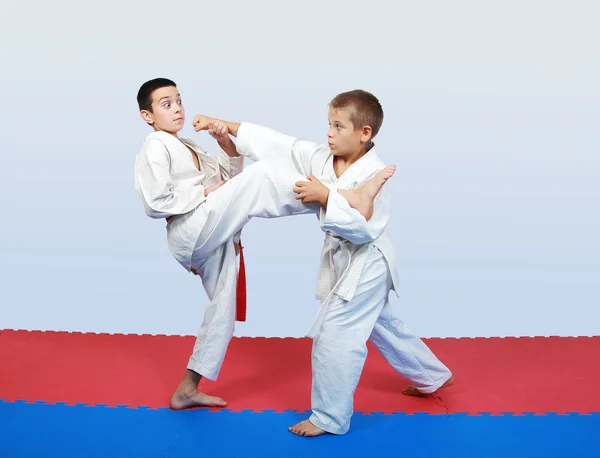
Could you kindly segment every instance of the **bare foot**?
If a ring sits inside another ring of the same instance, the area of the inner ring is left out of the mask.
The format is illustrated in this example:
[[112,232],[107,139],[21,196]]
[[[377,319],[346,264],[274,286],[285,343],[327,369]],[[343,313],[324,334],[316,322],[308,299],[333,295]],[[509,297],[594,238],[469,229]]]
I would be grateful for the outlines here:
[[195,407],[224,407],[228,404],[222,399],[215,396],[210,396],[198,391],[197,387],[201,377],[201,375],[191,370],[187,369],[184,376],[175,392],[172,396],[170,402],[170,407],[175,410],[178,410]]
[[338,190],[339,193],[347,199],[351,207],[357,210],[368,220],[372,217],[373,207],[373,203],[375,198],[387,180],[392,177],[396,169],[395,165],[390,165],[378,173],[372,178],[367,181],[359,188],[355,190]]
[[378,172],[374,177],[365,182],[363,186],[358,189],[359,192],[364,193],[364,197],[373,200],[379,192],[386,181],[394,175],[396,169],[396,165],[390,165],[385,167],[382,171]]
[[196,407],[225,407],[228,403],[219,397],[214,396],[210,396],[201,392],[194,388],[194,392],[182,392],[176,391],[173,395],[170,401],[170,405],[171,409],[178,410]]
[[318,436],[327,433],[313,424],[307,419],[300,422],[293,426],[288,428],[289,431],[299,436],[312,437]]
[[[410,386],[408,387],[402,391],[403,394],[411,396],[427,396],[427,394],[432,394],[430,393],[422,393],[414,386]],[[454,382],[454,377],[453,375],[438,389],[441,389],[449,386],[453,384]]]

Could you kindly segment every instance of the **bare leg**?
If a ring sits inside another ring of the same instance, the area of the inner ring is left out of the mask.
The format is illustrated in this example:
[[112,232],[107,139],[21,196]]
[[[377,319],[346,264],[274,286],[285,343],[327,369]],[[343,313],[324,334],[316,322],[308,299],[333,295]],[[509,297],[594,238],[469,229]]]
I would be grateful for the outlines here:
[[387,180],[392,177],[396,169],[395,165],[390,165],[377,174],[366,182],[359,188],[355,190],[338,190],[339,194],[346,198],[351,207],[357,209],[368,221],[371,217],[373,212],[373,203],[375,198]]
[[170,408],[177,410],[195,407],[223,407],[228,404],[221,398],[207,395],[198,391],[197,387],[202,375],[188,369],[185,373],[183,378],[171,399],[170,404]]

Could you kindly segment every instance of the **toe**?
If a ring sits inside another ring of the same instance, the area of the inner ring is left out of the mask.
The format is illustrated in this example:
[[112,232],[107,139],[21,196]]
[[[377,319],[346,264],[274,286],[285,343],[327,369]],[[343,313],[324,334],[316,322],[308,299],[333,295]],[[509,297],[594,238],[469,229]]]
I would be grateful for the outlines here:
[[406,395],[417,396],[421,396],[422,394],[417,388],[413,386],[409,386],[402,391],[402,393]]
[[223,407],[227,405],[226,401],[220,398],[215,398],[213,401],[213,405]]

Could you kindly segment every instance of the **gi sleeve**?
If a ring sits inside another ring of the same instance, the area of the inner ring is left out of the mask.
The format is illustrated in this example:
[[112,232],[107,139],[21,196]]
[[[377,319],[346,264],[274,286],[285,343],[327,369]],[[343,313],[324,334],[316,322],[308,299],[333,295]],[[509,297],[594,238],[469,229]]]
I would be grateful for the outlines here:
[[244,163],[244,156],[240,155],[241,156],[232,157],[227,154],[223,149],[219,147],[217,158],[223,179],[227,181],[242,172]]
[[291,164],[297,172],[305,176],[313,175],[312,160],[316,153],[327,146],[309,141],[300,140],[294,137],[283,134],[269,128],[245,122],[240,124],[237,135],[237,147],[239,152],[244,155],[255,161],[268,159],[273,160],[282,159],[291,163]]
[[338,193],[335,187],[330,189],[326,210],[321,210],[320,218],[322,230],[330,232],[349,241],[354,244],[363,244],[371,242],[377,239],[384,232],[388,222],[391,208],[391,199],[390,190],[386,182],[374,200],[374,207],[372,217],[367,221],[365,217],[361,215],[359,211],[351,207],[346,199],[342,195]]

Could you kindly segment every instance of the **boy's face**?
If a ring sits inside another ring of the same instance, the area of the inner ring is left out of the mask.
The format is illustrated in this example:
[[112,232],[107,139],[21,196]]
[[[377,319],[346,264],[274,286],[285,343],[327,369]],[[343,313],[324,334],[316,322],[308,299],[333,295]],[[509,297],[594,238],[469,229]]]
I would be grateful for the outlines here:
[[141,115],[144,120],[153,126],[154,130],[159,130],[174,134],[180,131],[183,127],[185,119],[185,112],[178,89],[172,86],[156,89],[152,94],[152,112],[145,110],[141,110]]
[[370,139],[372,130],[370,126],[367,126],[355,128],[350,119],[350,112],[346,109],[336,109],[330,108],[328,117],[330,128],[328,132],[328,142],[331,152],[336,156],[348,156],[360,153]]

